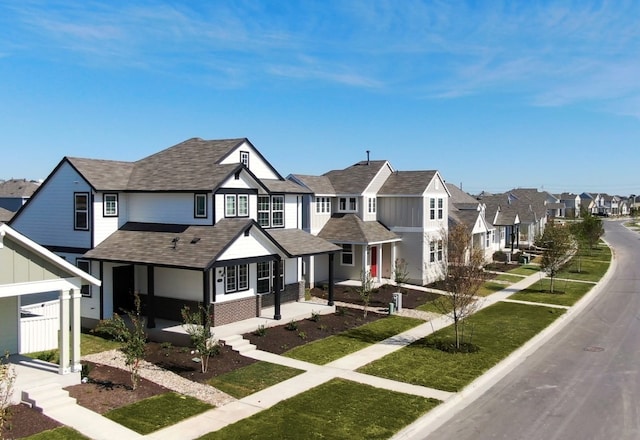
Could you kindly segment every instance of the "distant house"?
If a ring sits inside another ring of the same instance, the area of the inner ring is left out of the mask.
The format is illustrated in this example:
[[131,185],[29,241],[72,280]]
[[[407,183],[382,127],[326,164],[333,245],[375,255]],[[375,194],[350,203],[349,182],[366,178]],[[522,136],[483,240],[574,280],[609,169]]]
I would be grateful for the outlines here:
[[577,194],[564,192],[556,196],[564,206],[565,214],[566,218],[575,218],[580,217],[581,209],[581,197]]
[[[193,308],[201,304],[210,308],[214,326],[258,316],[268,307],[275,308],[274,318],[280,319],[280,304],[299,300],[304,294],[303,258],[313,256],[330,260],[341,248],[301,229],[302,198],[309,191],[281,176],[248,139],[207,140],[193,138],[134,162],[64,157],[31,198],[11,220],[11,226],[104,282],[100,288],[83,288],[82,311],[83,325],[90,326],[118,311],[132,308],[135,293],[141,297],[149,326],[154,327],[156,318],[181,320],[181,309],[186,306]],[[327,273],[325,280],[333,287],[332,274]]]
[[594,215],[598,214],[598,205],[596,201],[596,196],[590,193],[584,192],[580,194],[581,211],[585,212],[589,214]]
[[56,292],[59,302],[58,348],[60,354],[59,373],[67,373],[73,371],[80,371],[80,318],[79,313],[82,284],[100,286],[100,281],[44,248],[5,224],[0,224],[0,302],[0,353],[21,353],[21,332],[25,331],[20,313],[21,299],[27,296],[48,295],[52,292]]
[[39,187],[39,183],[33,180],[19,179],[11,179],[4,181],[0,181],[0,208],[3,208],[12,212],[16,212],[31,196]]
[[486,206],[453,184],[447,183],[446,185],[450,194],[449,203],[449,229],[459,224],[465,225],[472,234],[472,249],[481,250],[486,261],[491,261],[494,252],[500,249],[496,234],[496,227],[489,222],[486,217]]
[[292,174],[287,178],[305,187],[311,193],[304,198],[303,219],[303,229],[339,246],[342,250],[339,259],[332,264],[324,261],[309,261],[309,273],[324,276],[330,267],[334,270],[337,278],[359,280],[362,273],[368,272],[377,281],[393,278],[396,261],[404,260],[407,264],[409,282],[420,284],[427,284],[441,277],[445,258],[444,237],[448,229],[448,203],[449,193],[439,171],[396,171],[387,160],[371,160],[367,159],[343,169],[332,170],[320,176]]

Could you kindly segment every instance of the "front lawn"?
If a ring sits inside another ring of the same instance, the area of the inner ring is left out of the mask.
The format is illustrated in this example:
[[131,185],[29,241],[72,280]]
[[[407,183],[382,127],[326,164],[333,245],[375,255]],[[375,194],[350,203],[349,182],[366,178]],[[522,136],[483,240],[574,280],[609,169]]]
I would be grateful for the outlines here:
[[508,287],[510,286],[507,284],[503,284],[487,281],[482,284],[476,295],[478,296],[485,297]]
[[212,408],[212,406],[192,397],[179,394],[173,392],[169,392],[142,400],[133,404],[121,407],[108,412],[104,416],[134,431],[144,435],[174,424],[183,420]]
[[[111,339],[108,339],[89,333],[83,331],[80,336],[81,351],[81,355],[85,355],[92,354],[119,348],[121,344]],[[57,349],[25,354],[25,356],[57,364],[59,363],[59,350]]]
[[594,284],[581,282],[575,282],[558,279],[554,279],[554,293],[550,293],[550,279],[545,278],[522,290],[510,296],[509,299],[542,303],[566,306],[571,306],[585,295],[589,291],[594,287]]
[[473,353],[451,353],[434,348],[438,340],[451,341],[454,337],[454,328],[450,326],[415,342],[408,346],[360,368],[360,372],[390,379],[453,392],[459,391],[522,345],[563,314],[564,310],[545,307],[536,307],[513,303],[498,303],[479,311],[467,320],[465,335],[480,349]]
[[202,440],[226,439],[293,439],[354,440],[387,439],[413,421],[439,404],[437,400],[377,388],[367,385],[339,379],[334,379],[326,383],[277,404],[253,416],[201,437]]
[[364,348],[370,345],[391,337],[424,323],[424,320],[399,316],[390,316],[329,337],[297,347],[286,352],[285,356],[321,365],[328,363]]
[[23,438],[23,440],[89,440],[89,438],[83,435],[77,431],[71,428],[64,426],[54,429],[41,432],[28,437]]
[[519,275],[528,276],[536,273],[540,271],[540,266],[536,265],[522,265],[508,271],[508,273]]
[[302,373],[304,371],[288,367],[267,362],[258,362],[213,378],[208,383],[212,386],[238,399],[242,398],[281,382]]

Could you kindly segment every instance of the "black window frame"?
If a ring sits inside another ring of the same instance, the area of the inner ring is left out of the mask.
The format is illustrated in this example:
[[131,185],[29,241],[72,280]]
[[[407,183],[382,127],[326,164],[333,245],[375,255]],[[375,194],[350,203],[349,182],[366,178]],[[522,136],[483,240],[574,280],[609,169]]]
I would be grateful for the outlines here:
[[[205,193],[195,193],[194,196],[194,218],[208,218],[208,195]],[[199,208],[198,203],[198,199],[204,200],[203,211],[205,212],[202,214],[200,214],[198,208]]]
[[[80,269],[89,274],[91,274],[91,264],[90,260],[80,258],[76,258],[76,266]],[[86,297],[90,298],[92,295],[91,289],[91,285],[83,282],[80,289],[82,297]],[[82,267],[86,264],[86,268]]]
[[[341,245],[343,249],[341,253],[341,265],[344,266],[353,266],[355,265],[354,256],[354,249],[353,244],[347,243],[345,243]],[[345,261],[345,256],[350,256],[350,263],[349,261]]]
[[[90,230],[90,194],[87,192],[74,192],[74,230],[85,231]],[[79,210],[78,205],[78,197],[85,197],[86,209],[82,210]],[[86,225],[84,226],[79,226],[79,214],[82,214],[84,217]]]
[[[248,151],[241,150],[240,153],[240,163],[244,165],[247,168],[249,168],[250,152]],[[242,159],[246,158],[246,161]]]

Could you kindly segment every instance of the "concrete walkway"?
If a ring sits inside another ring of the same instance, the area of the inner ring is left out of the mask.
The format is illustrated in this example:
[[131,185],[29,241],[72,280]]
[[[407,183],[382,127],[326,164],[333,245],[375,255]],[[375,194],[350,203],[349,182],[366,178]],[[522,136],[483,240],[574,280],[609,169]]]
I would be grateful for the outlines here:
[[[47,414],[95,439],[127,438],[170,439],[193,439],[253,415],[278,403],[335,378],[342,378],[382,388],[440,400],[444,402],[429,413],[429,421],[442,416],[443,408],[450,408],[449,402],[457,403],[472,390],[478,388],[477,383],[485,384],[497,377],[492,370],[459,393],[452,393],[363,374],[355,370],[402,348],[409,344],[451,324],[451,320],[442,315],[427,315],[430,321],[325,365],[317,365],[258,350],[247,351],[241,354],[255,359],[304,370],[304,373],[246,397],[198,415],[143,437],[128,430],[98,415],[88,416],[85,409],[77,405],[66,405],[63,414],[54,413]],[[310,302],[300,302],[289,308],[282,306],[283,320],[277,321],[267,317],[256,318],[213,329],[215,336],[223,340],[236,338],[240,335],[256,330],[260,325],[270,326],[279,325],[292,319],[308,318],[313,313],[332,313],[336,308]],[[479,310],[506,299],[512,294],[528,287],[542,278],[541,274],[536,273],[526,277],[504,289],[479,300]],[[520,350],[500,363],[501,367],[514,362],[513,358],[527,351]],[[404,429],[398,438],[409,438],[410,429]],[[552,332],[553,324],[542,332],[543,336]],[[90,429],[87,425],[94,425],[99,429]],[[167,331],[180,331],[180,329],[168,329]]]

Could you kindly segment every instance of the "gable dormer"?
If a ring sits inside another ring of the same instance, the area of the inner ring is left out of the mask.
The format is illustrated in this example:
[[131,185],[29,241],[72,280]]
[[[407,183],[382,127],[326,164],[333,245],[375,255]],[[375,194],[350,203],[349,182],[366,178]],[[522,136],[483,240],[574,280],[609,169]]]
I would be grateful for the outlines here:
[[225,156],[218,163],[222,165],[235,164],[242,164],[254,174],[258,179],[274,179],[283,180],[282,176],[274,168],[251,143],[249,140],[245,139],[229,150]]

